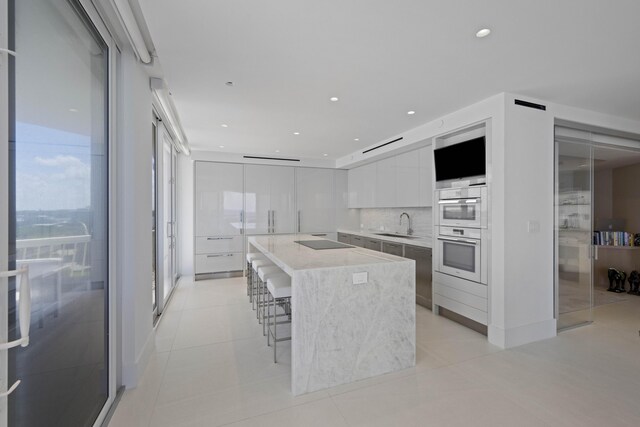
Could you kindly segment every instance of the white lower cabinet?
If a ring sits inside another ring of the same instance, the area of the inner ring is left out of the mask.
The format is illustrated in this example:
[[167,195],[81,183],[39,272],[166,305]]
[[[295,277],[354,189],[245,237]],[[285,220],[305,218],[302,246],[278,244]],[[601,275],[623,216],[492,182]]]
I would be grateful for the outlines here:
[[231,272],[242,271],[244,266],[242,253],[223,253],[219,254],[197,254],[195,257],[195,274],[205,274]]
[[242,236],[215,236],[211,237],[195,237],[195,254],[210,254],[242,252],[243,250],[243,240]]

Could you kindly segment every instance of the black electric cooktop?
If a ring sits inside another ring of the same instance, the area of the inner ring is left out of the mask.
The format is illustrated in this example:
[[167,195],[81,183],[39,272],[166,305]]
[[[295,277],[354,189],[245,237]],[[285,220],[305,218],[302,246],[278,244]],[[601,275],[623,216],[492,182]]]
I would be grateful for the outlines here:
[[354,246],[349,245],[338,242],[327,240],[307,240],[303,241],[296,241],[294,242],[307,247],[315,250],[334,249],[350,248],[354,248]]

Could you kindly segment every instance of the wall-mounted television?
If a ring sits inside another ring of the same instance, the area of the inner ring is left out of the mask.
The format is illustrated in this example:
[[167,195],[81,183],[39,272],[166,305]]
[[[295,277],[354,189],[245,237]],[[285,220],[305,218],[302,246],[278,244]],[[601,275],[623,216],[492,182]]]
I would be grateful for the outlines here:
[[434,157],[436,180],[437,182],[454,180],[458,180],[486,175],[486,140],[484,135],[476,138],[439,148],[434,150]]

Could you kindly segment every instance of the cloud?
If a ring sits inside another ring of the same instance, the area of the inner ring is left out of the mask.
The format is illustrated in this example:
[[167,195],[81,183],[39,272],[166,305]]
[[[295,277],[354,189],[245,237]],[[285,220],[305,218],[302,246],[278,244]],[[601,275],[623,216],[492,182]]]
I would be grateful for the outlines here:
[[69,155],[59,155],[49,158],[37,157],[33,158],[35,164],[41,166],[34,168],[23,168],[17,175],[17,204],[18,210],[45,210],[86,208],[91,202],[90,194],[91,190],[91,168],[89,164],[83,162],[77,157]]
[[79,165],[86,166],[80,159],[74,156],[68,155],[58,155],[52,158],[44,158],[37,156],[34,159],[36,163],[45,166],[55,167],[66,166],[77,166]]

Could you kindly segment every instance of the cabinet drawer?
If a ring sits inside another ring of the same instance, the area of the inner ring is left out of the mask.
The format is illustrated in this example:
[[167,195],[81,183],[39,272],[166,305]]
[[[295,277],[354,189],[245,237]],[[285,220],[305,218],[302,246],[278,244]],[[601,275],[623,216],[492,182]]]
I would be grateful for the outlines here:
[[240,271],[244,268],[243,261],[243,257],[242,253],[227,253],[223,254],[206,254],[196,255],[195,260],[195,274],[211,273],[235,271]]
[[339,242],[347,244],[351,244],[351,235],[343,233],[338,233],[338,240]]
[[402,257],[403,255],[403,245],[398,243],[394,243],[386,242],[382,241],[382,252]]
[[480,297],[473,294],[462,291],[454,287],[447,286],[440,283],[434,283],[433,292],[438,295],[445,297],[449,299],[466,305],[483,312],[488,312],[488,299]]
[[364,247],[365,243],[365,239],[363,237],[352,235],[351,238],[351,244],[355,246],[362,247]]
[[368,249],[377,251],[381,251],[381,242],[380,240],[365,238],[364,241],[364,247]]
[[242,252],[243,248],[243,236],[212,236],[208,237],[196,237],[195,246],[195,254],[211,254],[227,252]]

